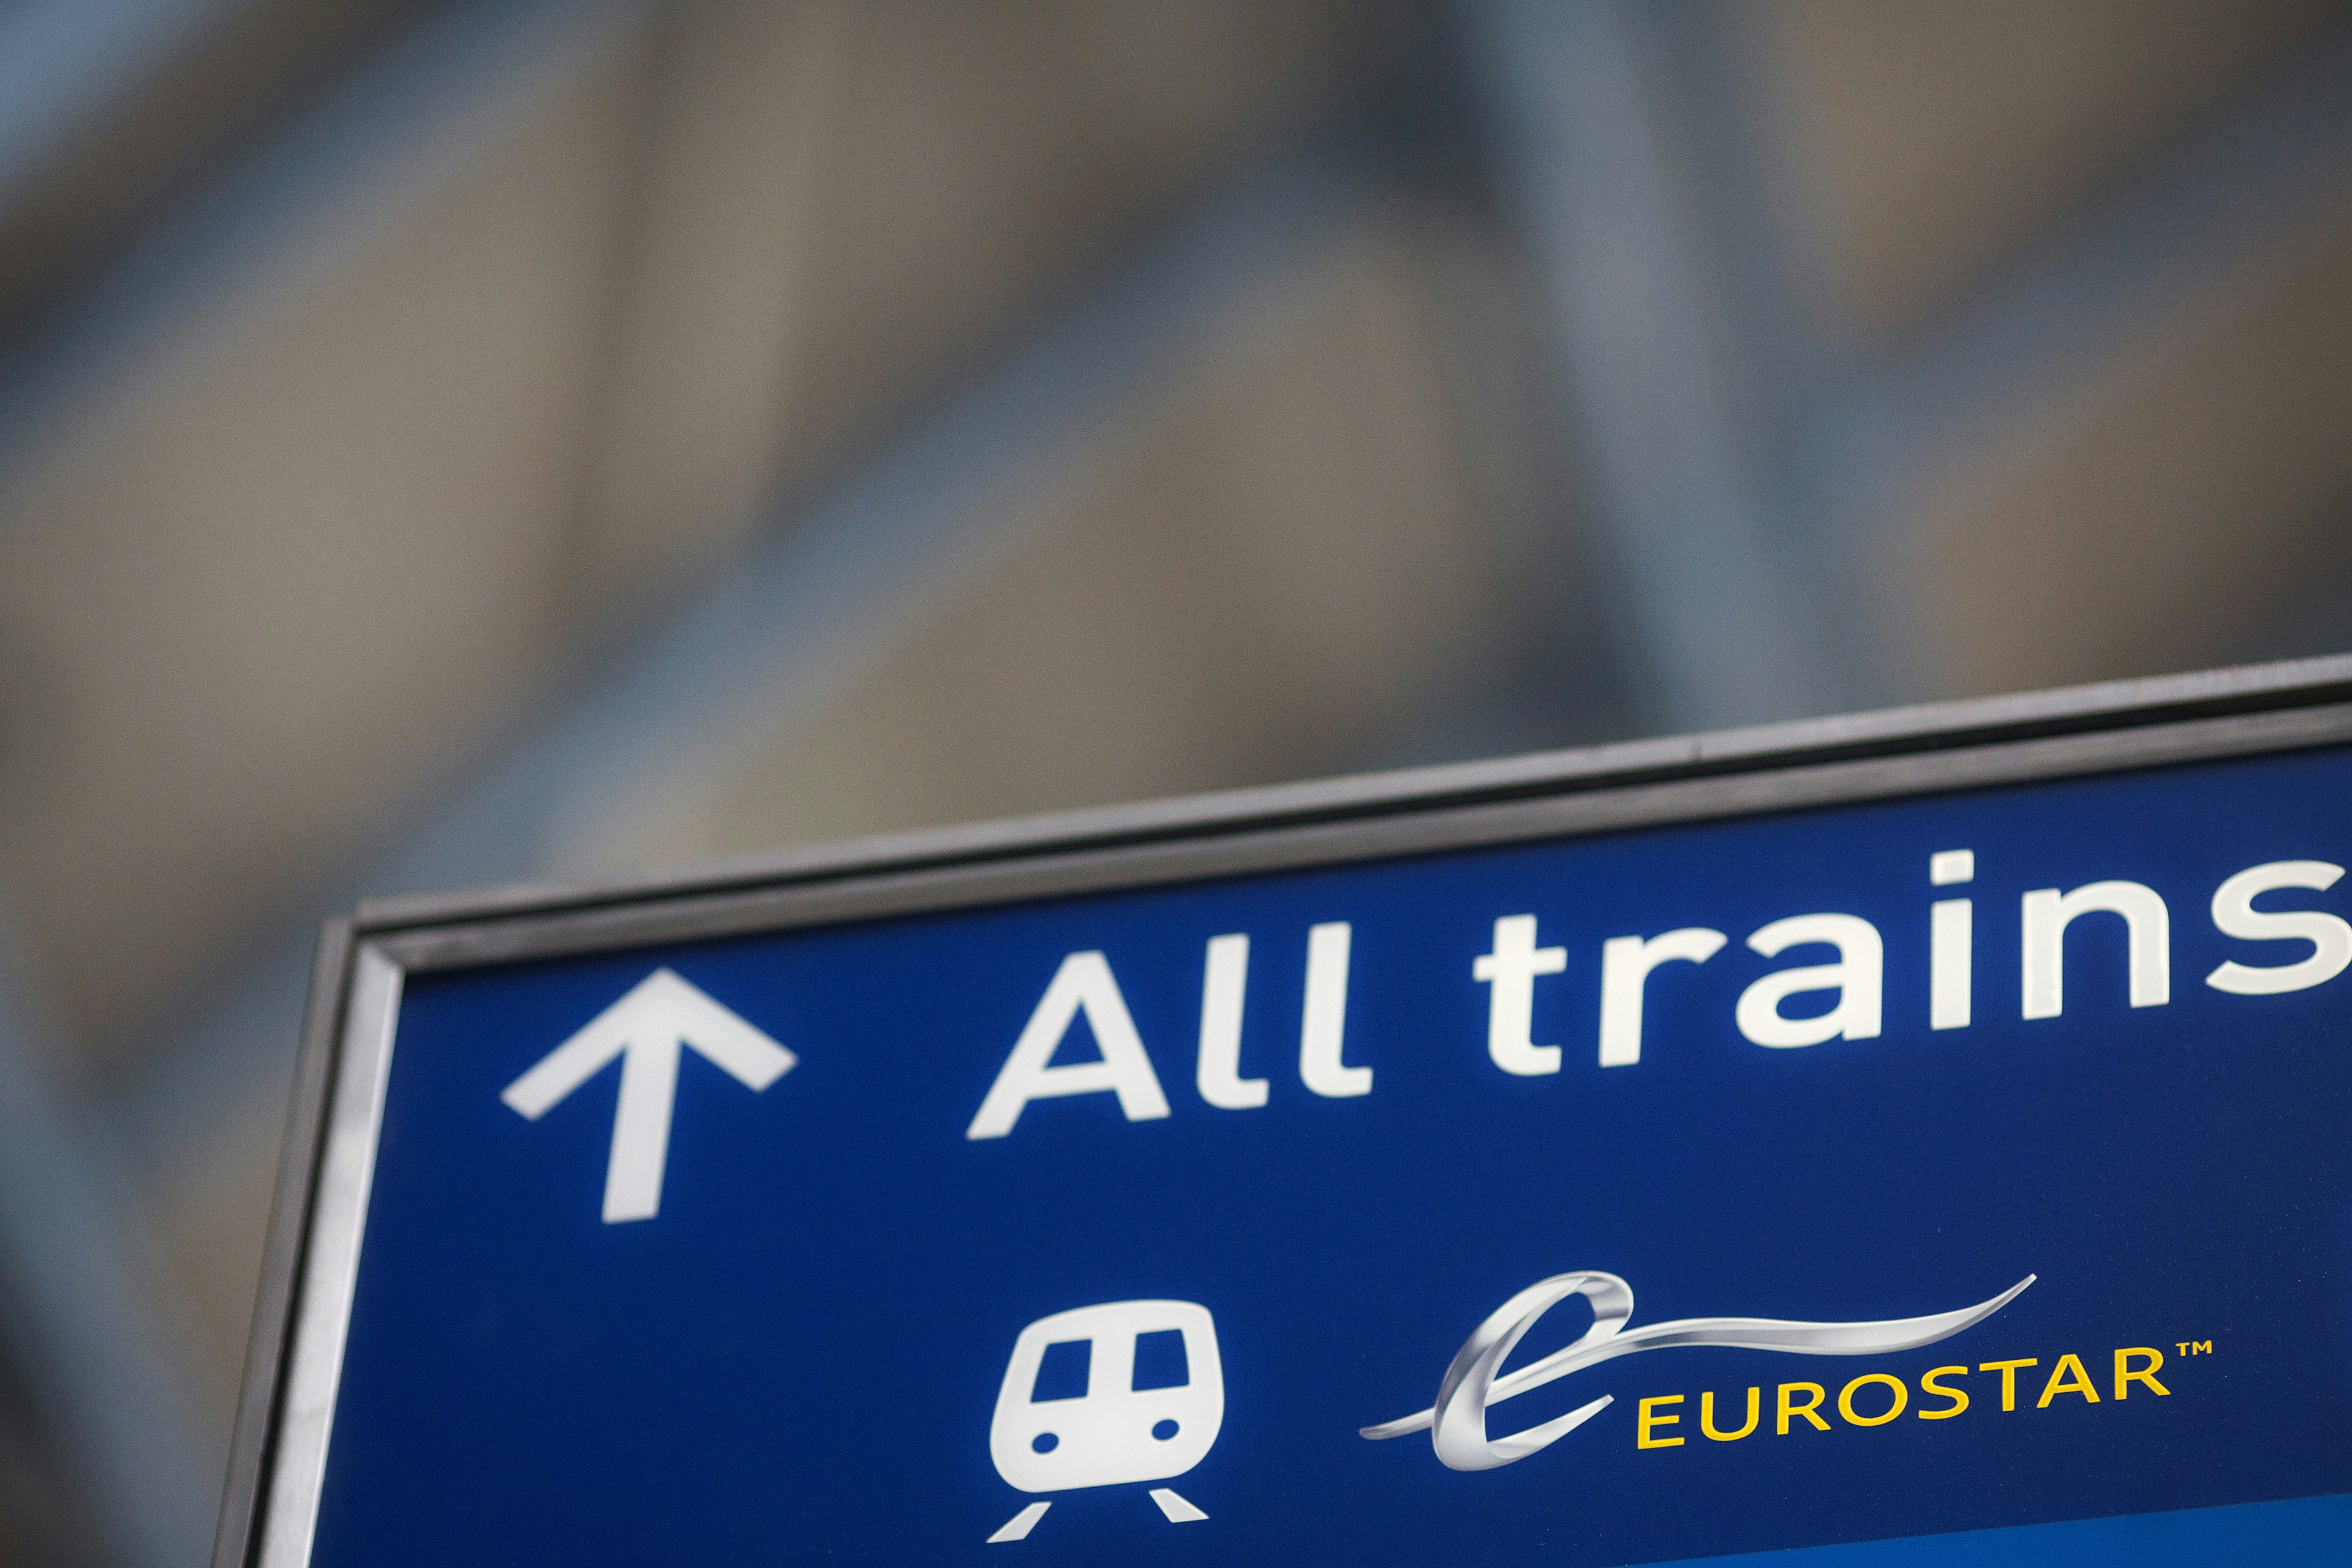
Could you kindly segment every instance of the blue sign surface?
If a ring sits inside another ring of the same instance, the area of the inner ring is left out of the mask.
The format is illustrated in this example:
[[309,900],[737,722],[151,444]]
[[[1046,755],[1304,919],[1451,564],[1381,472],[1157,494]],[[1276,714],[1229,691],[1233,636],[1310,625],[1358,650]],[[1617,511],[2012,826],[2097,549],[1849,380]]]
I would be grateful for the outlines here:
[[412,977],[402,998],[314,1540],[320,1565],[843,1562],[1621,1564],[1809,1548],[1823,1567],[2000,1561],[2208,1561],[2258,1542],[2270,1561],[2340,1552],[2352,1521],[2352,752],[2328,750],[899,918]]

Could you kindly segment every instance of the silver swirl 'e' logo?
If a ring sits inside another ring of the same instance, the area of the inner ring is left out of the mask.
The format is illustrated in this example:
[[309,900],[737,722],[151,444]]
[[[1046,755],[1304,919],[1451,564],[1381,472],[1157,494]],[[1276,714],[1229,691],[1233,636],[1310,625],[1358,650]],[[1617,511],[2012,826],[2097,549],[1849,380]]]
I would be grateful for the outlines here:
[[[1948,1312],[1899,1320],[1836,1323],[1734,1318],[1702,1318],[1671,1321],[1626,1331],[1634,1300],[1629,1284],[1618,1275],[1580,1270],[1549,1277],[1513,1296],[1485,1321],[1462,1346],[1443,1375],[1435,1405],[1412,1415],[1360,1429],[1363,1437],[1379,1441],[1429,1428],[1438,1459],[1453,1470],[1484,1470],[1509,1464],[1542,1449],[1609,1406],[1614,1396],[1604,1395],[1555,1419],[1506,1436],[1488,1438],[1486,1421],[1486,1407],[1600,1363],[1648,1350],[1707,1345],[1813,1355],[1867,1355],[1919,1348],[1956,1334],[1994,1314],[2036,1280],[2032,1274],[1989,1300]],[[1586,1296],[1595,1315],[1591,1329],[1570,1344],[1508,1374],[1496,1375],[1503,1363],[1538,1320],[1570,1295]]]

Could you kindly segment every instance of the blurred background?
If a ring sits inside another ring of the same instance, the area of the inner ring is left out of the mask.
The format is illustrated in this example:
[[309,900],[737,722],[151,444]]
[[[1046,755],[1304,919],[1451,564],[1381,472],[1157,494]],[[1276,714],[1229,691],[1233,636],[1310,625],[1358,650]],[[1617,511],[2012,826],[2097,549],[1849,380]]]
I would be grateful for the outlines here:
[[188,1568],[205,1560],[239,1376],[312,932],[362,894],[608,871],[926,824],[2320,651],[2352,644],[2352,24],[2332,0],[13,0],[0,6],[0,1563]]

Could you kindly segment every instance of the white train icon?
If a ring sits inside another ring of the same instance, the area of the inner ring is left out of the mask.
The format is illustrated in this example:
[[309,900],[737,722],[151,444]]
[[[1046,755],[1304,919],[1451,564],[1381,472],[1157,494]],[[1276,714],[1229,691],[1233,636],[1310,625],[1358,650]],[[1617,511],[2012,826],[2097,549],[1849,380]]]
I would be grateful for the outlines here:
[[[1001,1477],[1017,1490],[1039,1493],[1171,1479],[1191,1470],[1209,1453],[1221,1429],[1225,1406],[1222,1368],[1213,1317],[1203,1305],[1188,1301],[1148,1300],[1098,1304],[1058,1312],[1028,1324],[1016,1340],[997,1399],[990,1433],[990,1454]],[[988,1539],[992,1543],[1024,1539],[1051,1506],[1040,1500],[1028,1505]],[[1150,1495],[1171,1523],[1206,1519],[1205,1513],[1164,1486]]]

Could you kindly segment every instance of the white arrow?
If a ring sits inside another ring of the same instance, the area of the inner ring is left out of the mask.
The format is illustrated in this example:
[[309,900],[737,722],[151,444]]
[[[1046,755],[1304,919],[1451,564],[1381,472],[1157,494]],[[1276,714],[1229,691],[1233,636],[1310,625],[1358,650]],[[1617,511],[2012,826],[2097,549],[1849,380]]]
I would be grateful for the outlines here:
[[602,1216],[606,1224],[651,1218],[658,1213],[682,1047],[689,1047],[755,1091],[763,1090],[798,1062],[794,1054],[668,969],[658,969],[506,1088],[500,1098],[511,1110],[534,1121],[619,1057],[623,1063]]

